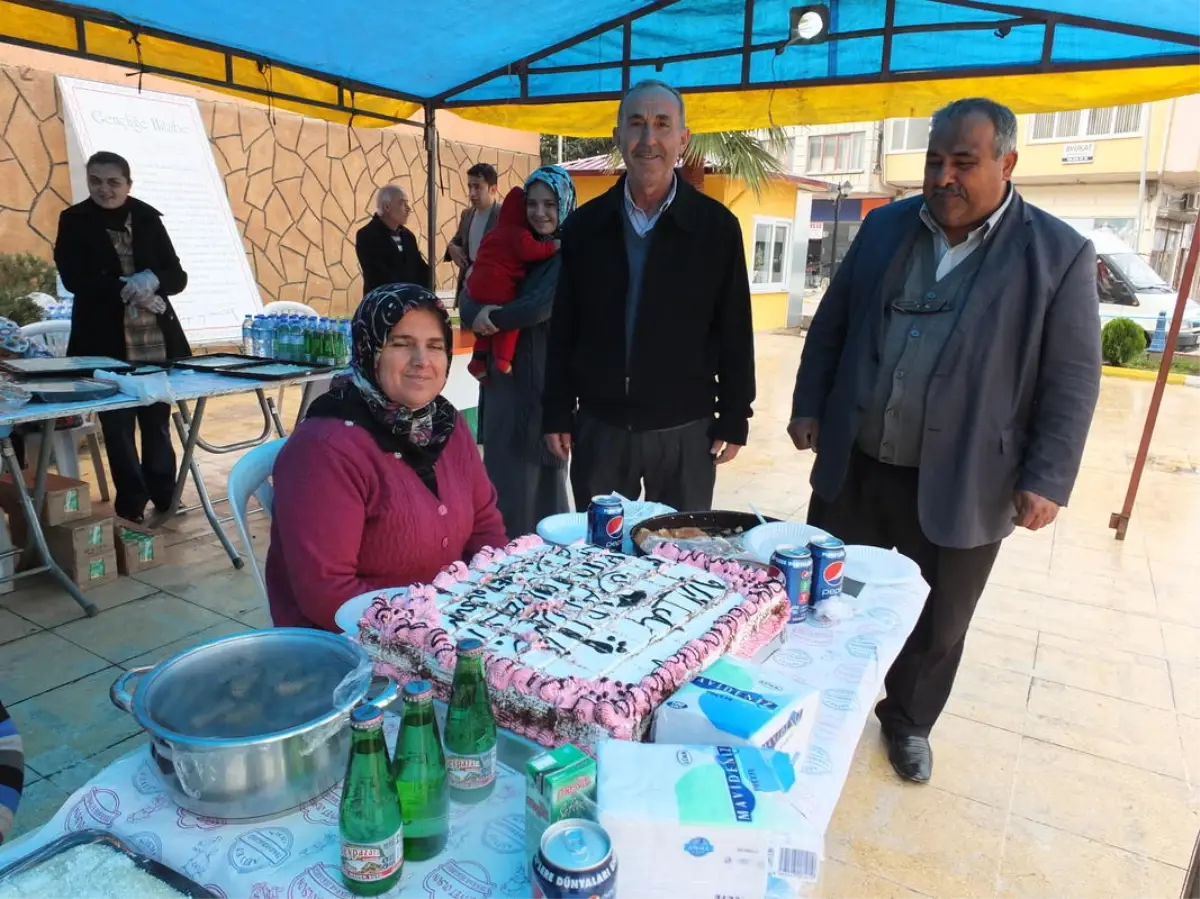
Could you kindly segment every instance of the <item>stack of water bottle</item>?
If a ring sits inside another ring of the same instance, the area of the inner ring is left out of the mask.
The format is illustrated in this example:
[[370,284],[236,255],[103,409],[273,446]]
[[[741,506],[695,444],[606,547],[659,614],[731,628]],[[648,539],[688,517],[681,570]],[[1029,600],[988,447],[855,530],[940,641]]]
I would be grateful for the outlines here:
[[45,308],[44,320],[70,320],[72,317],[73,305],[73,301],[69,301],[55,303],[51,304]]
[[351,324],[349,319],[294,315],[261,315],[245,316],[242,328],[242,345],[244,353],[258,357],[343,368],[348,364],[351,339]]

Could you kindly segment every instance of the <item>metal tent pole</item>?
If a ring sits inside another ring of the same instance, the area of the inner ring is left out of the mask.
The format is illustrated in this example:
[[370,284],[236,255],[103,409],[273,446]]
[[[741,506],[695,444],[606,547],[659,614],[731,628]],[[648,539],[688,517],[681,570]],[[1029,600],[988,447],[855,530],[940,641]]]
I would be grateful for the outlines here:
[[1149,448],[1171,364],[1176,343],[1197,266],[1197,258],[1200,254],[1200,222],[1193,224],[1193,232],[1189,254],[1184,269],[1183,278],[1163,353],[1141,440],[1122,509],[1119,513],[1114,513],[1110,516],[1109,527],[1116,530],[1115,539],[1124,540],[1127,531]]
[[426,153],[427,177],[427,248],[430,271],[430,290],[436,292],[437,286],[437,256],[436,252],[437,232],[438,137],[435,119],[435,107],[433,103],[426,103],[424,110],[424,137]]

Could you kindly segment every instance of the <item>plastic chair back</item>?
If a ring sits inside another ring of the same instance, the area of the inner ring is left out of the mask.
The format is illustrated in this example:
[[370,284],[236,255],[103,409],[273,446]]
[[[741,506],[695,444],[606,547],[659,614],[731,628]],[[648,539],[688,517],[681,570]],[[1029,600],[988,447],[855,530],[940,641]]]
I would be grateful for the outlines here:
[[270,517],[273,501],[273,488],[269,480],[277,457],[285,442],[286,438],[260,445],[250,450],[236,462],[229,474],[227,489],[227,496],[252,574],[263,598],[267,602],[266,585],[255,556],[248,525],[248,506],[251,496],[256,496],[262,508]]
[[308,317],[320,317],[319,313],[311,307],[303,303],[292,301],[274,301],[267,304],[263,307],[263,315],[302,315]]
[[71,320],[50,320],[37,322],[22,326],[20,335],[44,345],[55,357],[66,357],[67,350],[71,329]]

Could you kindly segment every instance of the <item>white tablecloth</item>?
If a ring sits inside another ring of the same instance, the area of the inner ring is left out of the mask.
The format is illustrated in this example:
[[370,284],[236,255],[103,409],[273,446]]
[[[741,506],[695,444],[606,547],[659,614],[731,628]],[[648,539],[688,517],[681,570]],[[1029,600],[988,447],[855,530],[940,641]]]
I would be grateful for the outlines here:
[[[62,808],[36,835],[0,851],[0,868],[67,832],[93,827],[111,831],[132,845],[221,895],[259,899],[313,899],[349,896],[340,881],[340,853],[337,823],[340,789],[333,790],[296,811],[268,820],[233,822],[198,817],[175,806],[162,791],[145,748],[114,763],[69,798]],[[820,853],[824,834],[845,781],[856,746],[884,676],[916,622],[928,588],[920,581],[898,587],[866,587],[853,603],[855,617],[834,623],[808,622],[763,664],[821,690],[822,699],[812,743],[796,784],[812,838],[812,851]],[[524,775],[502,767],[495,794],[481,806],[452,806],[451,834],[446,849],[432,861],[405,864],[403,878],[393,896],[496,899],[531,896],[524,855]],[[399,719],[388,715],[389,743],[393,738]]]

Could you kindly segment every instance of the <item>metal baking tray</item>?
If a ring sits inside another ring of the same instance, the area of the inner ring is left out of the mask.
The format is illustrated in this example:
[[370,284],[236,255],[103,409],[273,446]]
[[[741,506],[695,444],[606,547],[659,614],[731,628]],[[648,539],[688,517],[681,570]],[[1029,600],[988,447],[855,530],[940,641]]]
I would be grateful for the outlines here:
[[119,386],[113,382],[87,377],[81,378],[77,377],[72,379],[60,378],[50,378],[42,380],[24,380],[19,383],[32,394],[34,401],[50,404],[82,402],[92,402],[112,397],[120,392]]
[[129,857],[142,871],[159,880],[172,889],[193,899],[218,899],[217,895],[184,875],[132,848],[118,837],[110,833],[96,829],[85,829],[56,839],[0,870],[0,882],[28,871],[73,848],[91,844],[103,844]]
[[96,369],[120,373],[131,371],[136,366],[114,358],[102,356],[76,356],[74,357],[40,357],[0,360],[0,371],[11,374],[18,378],[52,378],[90,376]]

